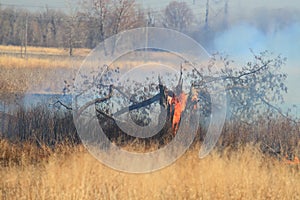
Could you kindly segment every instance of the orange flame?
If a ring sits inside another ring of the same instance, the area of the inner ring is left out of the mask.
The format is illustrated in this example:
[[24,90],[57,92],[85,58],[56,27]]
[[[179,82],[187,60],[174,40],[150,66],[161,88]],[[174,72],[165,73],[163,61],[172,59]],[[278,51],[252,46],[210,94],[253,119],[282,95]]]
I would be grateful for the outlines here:
[[173,97],[171,103],[175,104],[174,105],[174,112],[172,124],[172,128],[174,132],[173,134],[175,135],[179,127],[179,125],[181,117],[182,112],[185,110],[187,99],[187,95],[184,93],[182,93],[178,96],[180,97]]
[[286,154],[284,162],[287,164],[292,165],[296,165],[300,164],[300,161],[298,157],[296,156],[295,156],[293,161],[288,159],[288,157]]

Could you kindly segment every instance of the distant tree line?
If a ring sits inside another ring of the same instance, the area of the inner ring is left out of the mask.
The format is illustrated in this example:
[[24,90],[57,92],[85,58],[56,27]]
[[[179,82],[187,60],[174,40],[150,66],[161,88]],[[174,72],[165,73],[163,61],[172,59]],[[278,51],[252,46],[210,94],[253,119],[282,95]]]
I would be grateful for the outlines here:
[[145,23],[145,18],[142,10],[135,5],[135,1],[133,0],[107,1],[100,0],[96,1],[93,1],[93,5],[89,7],[85,7],[83,3],[80,7],[77,5],[73,7],[70,2],[69,10],[63,12],[57,10],[46,8],[45,10],[37,12],[18,8],[6,7],[0,7],[0,43],[4,45],[21,45],[25,43],[25,41],[32,46],[59,47],[84,47],[91,48],[95,47],[97,43],[114,34],[127,29],[143,26]]
[[[9,6],[0,6],[0,44],[5,45],[17,45],[21,46],[28,45],[33,46],[56,47],[63,47],[69,49],[69,54],[72,55],[73,49],[82,47],[93,48],[100,42],[113,35],[125,30],[134,28],[147,26],[156,27],[164,27],[174,29],[186,33],[205,45],[217,32],[222,31],[228,27],[228,1],[226,1],[224,7],[217,16],[211,16],[209,10],[210,6],[208,0],[202,16],[196,15],[188,4],[182,1],[172,1],[162,10],[143,9],[135,0],[82,0],[77,4],[69,0],[67,3],[67,9],[62,11],[45,7],[45,9],[38,11],[27,10],[20,7],[16,8]],[[274,19],[274,13],[268,12],[264,18],[260,13],[260,19],[257,25],[260,29],[265,29],[270,19]],[[281,18],[280,24],[284,24],[286,17]]]
[[70,48],[70,56],[72,53],[72,48],[84,47],[89,48],[94,48],[98,43],[111,36],[125,30],[139,27],[150,26],[154,26],[170,28],[183,32],[191,32],[192,25],[196,20],[192,10],[185,2],[172,1],[166,8],[159,11],[142,9],[138,3],[134,0],[83,0],[78,4],[74,5],[71,1],[67,2],[69,8],[64,11],[46,8],[41,11],[30,11],[22,8],[6,7],[0,5],[0,44],[7,45],[22,45],[27,44],[33,46],[58,47]]

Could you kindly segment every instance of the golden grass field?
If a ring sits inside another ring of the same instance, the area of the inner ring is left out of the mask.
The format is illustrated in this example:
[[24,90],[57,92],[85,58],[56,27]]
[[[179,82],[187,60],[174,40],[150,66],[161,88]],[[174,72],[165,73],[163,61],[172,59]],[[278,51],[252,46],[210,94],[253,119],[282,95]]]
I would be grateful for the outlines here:
[[[262,199],[300,199],[300,180],[299,165],[288,165],[281,161],[267,157],[260,153],[258,149],[253,146],[248,146],[237,151],[225,151],[221,154],[215,151],[202,160],[198,158],[198,148],[191,149],[184,156],[168,167],[156,172],[144,174],[130,174],[116,171],[105,166],[92,157],[82,146],[72,147],[62,146],[52,153],[41,154],[36,148],[24,145],[22,152],[5,141],[1,141],[1,154],[2,158],[11,153],[10,158],[19,157],[16,165],[14,160],[7,161],[8,165],[0,167],[0,198],[5,199],[127,199],[253,199],[257,200]],[[38,155],[42,161],[34,162]]]
[[0,46],[0,52],[6,52],[0,55],[0,89],[1,93],[22,92],[43,93],[46,91],[50,91],[54,93],[58,93],[62,91],[64,80],[71,80],[75,75],[75,71],[80,66],[81,60],[77,58],[81,53],[83,56],[87,55],[90,50],[85,49],[81,50],[73,57],[68,56],[64,49],[33,47],[28,47],[28,52],[31,55],[26,58],[22,58],[19,54],[13,54],[20,50],[20,47],[8,46]]
[[[63,55],[68,56],[68,49],[62,48],[58,48],[40,47],[28,46],[27,49],[27,53],[32,54],[36,54],[55,55]],[[0,45],[0,52],[5,52],[18,53],[21,51],[21,47],[19,46],[10,46]],[[74,56],[85,56],[92,50],[88,49],[82,48],[77,48],[75,49],[74,50]],[[24,46],[23,48],[23,53],[24,51]]]
[[[72,83],[73,79],[85,58],[91,51],[90,49],[75,49],[74,56],[70,57],[65,49],[34,47],[28,47],[29,57],[23,58],[18,54],[13,54],[20,50],[20,47],[12,46],[0,46],[0,87],[0,92],[18,92],[41,93],[45,93],[45,91],[49,91],[53,93],[61,93],[64,86],[64,81],[66,80],[70,83]],[[138,56],[136,54],[128,55],[130,60],[121,58],[113,62],[112,67],[114,68],[118,67],[121,69],[129,69],[133,66],[139,66],[144,64],[143,60],[137,61],[135,60],[144,56],[141,52]],[[164,54],[163,55],[163,59],[170,60],[170,55],[166,53],[153,53],[152,58],[157,58],[158,63],[162,57],[160,54]],[[1,52],[6,52],[2,55]]]
[[52,68],[72,68],[72,59],[68,57],[61,59],[57,60],[52,58],[30,58],[26,59],[16,56],[1,55],[0,58],[0,66],[3,68],[22,68],[20,69],[29,68],[33,69],[40,68],[45,68],[43,69]]
[[[288,200],[300,199],[300,164],[288,164],[284,158],[280,159],[261,152],[259,146],[248,144],[234,150],[225,149],[221,151],[217,148],[203,160],[198,158],[199,145],[195,144],[186,154],[170,166],[156,172],[144,174],[130,174],[116,171],[100,163],[88,153],[82,145],[59,145],[53,150],[45,146],[39,148],[30,143],[14,144],[0,138],[0,199],[63,199],[192,199],[274,199],[284,199]],[[40,92],[49,91],[53,93],[62,91],[64,80],[72,81],[81,60],[73,61],[63,49],[29,47],[27,51],[39,54],[48,54],[67,55],[58,59],[47,57],[30,57],[26,59],[13,55],[0,55],[0,92]],[[20,47],[12,47],[0,46],[0,51],[19,51]],[[123,68],[134,63],[122,63]],[[89,50],[82,50],[86,55]],[[269,134],[268,130],[264,130],[265,134]],[[288,131],[288,127],[283,129]]]

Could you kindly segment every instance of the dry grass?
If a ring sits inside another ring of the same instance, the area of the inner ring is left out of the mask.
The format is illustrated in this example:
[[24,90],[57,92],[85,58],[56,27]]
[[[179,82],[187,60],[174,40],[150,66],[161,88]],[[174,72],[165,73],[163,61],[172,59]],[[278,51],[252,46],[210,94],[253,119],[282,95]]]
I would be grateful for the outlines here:
[[53,93],[60,93],[64,87],[64,80],[72,81],[76,74],[76,72],[81,63],[82,59],[76,59],[68,57],[30,57],[26,59],[17,56],[11,55],[0,55],[0,92],[4,93],[21,92],[30,92],[43,93],[46,91]]
[[72,68],[43,68],[39,67],[33,68],[0,68],[0,92],[3,93],[54,93],[62,93],[62,89],[64,88],[64,80],[68,80],[68,83],[72,81],[76,74],[76,70]]
[[40,68],[46,68],[44,69],[51,68],[72,68],[76,63],[76,65],[80,65],[79,61],[68,57],[58,59],[56,58],[30,58],[26,59],[15,56],[0,55],[0,68],[33,68],[31,69]]
[[[82,59],[73,59],[68,57],[55,59],[56,58],[31,58],[25,59],[18,57],[14,56],[0,55],[0,92],[4,93],[19,92],[31,92],[42,93],[46,90],[52,93],[61,93],[64,86],[64,80],[68,80],[68,83],[72,83],[75,76],[82,62]],[[116,63],[113,67],[118,67],[124,69],[128,69],[134,66],[142,65],[142,62],[129,61]]]
[[[28,46],[27,49],[27,53],[32,54],[36,54],[53,55],[64,55],[68,56],[68,49],[62,48],[53,48]],[[8,46],[0,45],[0,52],[6,52],[17,53],[21,52],[21,47],[19,46]],[[74,56],[85,56],[91,51],[90,49],[80,48],[75,48],[74,51]],[[24,51],[24,46],[23,48],[23,53]]]
[[[83,58],[73,59],[75,58],[69,57],[63,57],[59,58],[55,57],[41,57],[37,58],[33,57],[30,57],[26,59],[16,56],[12,55],[0,55],[0,68],[28,68],[32,69],[39,68],[73,68],[74,66],[79,67],[82,63],[83,62]],[[119,61],[115,61],[111,66],[111,68],[116,69],[117,67],[121,69],[131,69],[134,67],[145,65],[145,61],[138,61],[123,60]],[[161,62],[157,61],[159,62],[147,62],[147,66],[156,66]]]
[[[298,166],[290,166],[268,157],[264,157],[256,148],[249,146],[234,152],[225,151],[221,154],[214,152],[204,159],[200,160],[197,156],[197,149],[191,150],[175,163],[169,167],[153,173],[136,175],[115,171],[101,164],[84,150],[82,146],[73,147],[63,146],[37,164],[29,164],[28,159],[29,155],[38,152],[33,148],[30,152],[30,146],[25,146],[21,154],[21,164],[0,168],[0,196],[4,199],[290,199],[300,199],[300,175]],[[2,155],[5,143],[1,142]]]
[[[11,55],[0,55],[0,92],[31,92],[44,93],[45,90],[55,93],[61,92],[64,87],[64,80],[66,80],[70,83],[72,83],[72,79],[76,76],[76,73],[83,61],[83,58],[57,57],[30,57],[26,59],[17,56]],[[123,70],[128,70],[135,66],[140,66],[145,63],[142,61],[132,61],[128,60],[124,61],[116,61],[111,67],[115,69],[118,67]],[[149,66],[151,63],[148,63]]]
[[0,55],[0,93],[23,92],[32,92],[43,93],[47,91],[54,93],[61,93],[64,86],[63,82],[66,80],[71,81],[75,76],[75,72],[79,67],[84,57],[80,57],[88,54],[90,50],[86,49],[78,49],[73,57],[69,57],[66,53],[64,49],[35,47],[28,47],[28,53],[33,54],[26,58],[22,58],[18,55],[12,54],[19,51],[21,47],[13,46],[0,46],[0,52],[2,51],[12,53]]
[[[28,47],[29,56],[27,58],[23,58],[18,54],[21,48],[17,46],[0,46],[0,52],[6,52],[0,56],[0,92],[31,92],[44,93],[45,91],[49,91],[55,93],[61,92],[64,87],[64,80],[68,80],[68,83],[72,83],[72,80],[75,76],[85,57],[90,51],[89,49],[76,49],[73,57],[69,57],[66,50],[57,48]],[[114,69],[119,68],[125,71],[145,64],[144,60],[145,52],[136,52],[130,54],[115,61],[111,66]],[[170,65],[179,66],[182,60],[178,58],[174,58],[174,55],[162,52],[153,52],[148,55],[156,62],[154,63],[147,62],[147,66],[151,69],[159,63],[167,63],[174,60],[175,64],[170,62]]]
[[87,55],[90,50],[86,49],[79,49],[74,57],[69,57],[66,53],[64,49],[35,47],[28,47],[28,53],[32,54],[26,58],[21,58],[20,55],[16,54],[20,49],[20,47],[12,46],[0,46],[0,51],[8,52],[9,54],[0,55],[0,93],[24,92],[43,93],[46,91],[53,93],[61,93],[64,86],[64,80],[72,81],[75,76],[75,72],[81,64],[83,57],[79,57],[80,55],[84,56]]

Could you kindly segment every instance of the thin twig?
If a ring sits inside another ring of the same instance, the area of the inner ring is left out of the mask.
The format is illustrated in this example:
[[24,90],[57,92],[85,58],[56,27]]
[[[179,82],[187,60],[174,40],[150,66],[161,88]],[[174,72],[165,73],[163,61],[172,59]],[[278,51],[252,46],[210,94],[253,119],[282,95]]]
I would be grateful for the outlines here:
[[288,120],[296,124],[297,126],[298,122],[297,121],[292,119],[286,115],[281,111],[282,110],[278,108],[265,100],[264,98],[260,97],[260,100],[268,106],[279,113],[279,114]]

